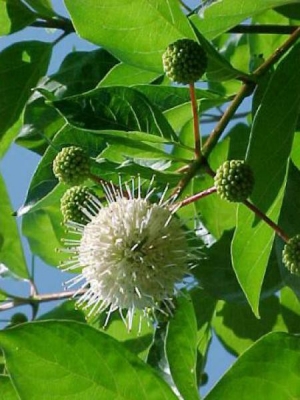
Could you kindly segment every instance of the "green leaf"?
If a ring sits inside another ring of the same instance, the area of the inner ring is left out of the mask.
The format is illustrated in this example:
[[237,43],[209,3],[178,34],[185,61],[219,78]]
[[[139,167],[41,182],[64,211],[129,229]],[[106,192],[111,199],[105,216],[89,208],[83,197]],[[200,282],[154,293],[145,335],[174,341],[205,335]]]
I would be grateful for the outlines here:
[[219,240],[207,249],[205,252],[206,257],[199,261],[198,266],[192,271],[199,282],[202,288],[212,296],[218,299],[223,299],[229,301],[245,301],[245,297],[239,285],[236,277],[232,268],[230,252],[230,245],[232,237],[232,231],[225,231]]
[[250,400],[256,399],[257,400],[274,399],[279,400],[296,399],[300,397],[300,379],[299,374],[300,352],[300,341],[299,337],[283,333],[275,332],[265,336],[252,346],[249,350],[242,354],[232,367],[226,373],[206,397],[205,400],[233,400],[237,399]]
[[[149,100],[163,112],[172,110],[176,108],[181,105],[188,105],[189,109],[189,114],[192,115],[190,99],[190,95],[189,88],[170,86],[141,85],[140,85],[136,85],[134,88],[145,95]],[[195,96],[199,103],[199,107],[201,111],[203,111],[214,106],[216,106],[228,101],[228,99],[221,97],[212,91],[199,89],[195,89]]]
[[128,86],[133,85],[141,84],[150,83],[156,79],[161,75],[156,72],[149,71],[123,63],[119,63],[110,70],[107,74],[101,81],[98,86],[99,87],[109,86],[124,85]]
[[25,400],[49,400],[54,398],[79,400],[92,399],[121,400],[162,399],[169,400],[177,398],[164,381],[159,378],[155,372],[121,344],[107,335],[100,332],[84,324],[72,321],[65,322],[51,321],[24,324],[12,329],[0,332],[0,344],[4,351],[7,368],[20,397]]
[[19,31],[32,23],[36,19],[36,15],[27,7],[19,0],[6,0],[0,2],[0,36],[2,36]]
[[31,93],[32,88],[36,85],[40,77],[46,72],[51,55],[52,44],[35,41],[23,42],[15,43],[15,44],[3,50],[0,54],[0,81],[2,82],[0,92],[0,153],[4,152],[2,139],[6,131],[17,121],[22,110]]
[[261,318],[259,319],[255,318],[248,304],[238,304],[226,303],[223,301],[219,301],[217,307],[215,316],[213,322],[213,327],[218,337],[228,350],[235,355],[240,355],[257,340],[262,336],[271,331],[282,331],[286,330],[285,325],[280,314],[280,307],[278,298],[275,296],[270,297],[270,298],[262,300],[260,305],[261,309]]
[[[115,339],[123,343],[126,348],[137,355],[145,361],[147,357],[150,345],[153,341],[154,327],[146,318],[142,310],[136,310],[132,323],[132,326],[129,332],[118,310],[111,315],[107,323],[107,313],[103,312],[99,317],[88,319],[88,323],[95,327],[102,330]],[[107,324],[104,328],[105,322]]]
[[57,251],[64,247],[60,239],[68,237],[66,230],[62,225],[62,215],[59,206],[61,197],[62,197],[66,189],[63,185],[59,185],[46,197],[35,205],[34,203],[27,208],[21,211],[27,214],[23,215],[22,224],[22,232],[24,236],[26,236],[32,253],[40,257],[45,263],[58,267],[61,263],[63,261],[68,258],[67,254]]
[[156,135],[169,139],[175,139],[176,135],[161,112],[144,95],[138,91],[130,88],[118,86],[120,87],[113,87],[99,88],[79,96],[75,96],[55,101],[52,103],[71,124],[81,128],[98,130],[104,129],[147,132]]
[[[282,203],[286,181],[287,164],[292,145],[292,141],[300,105],[300,83],[297,72],[297,65],[300,69],[300,45],[296,45],[279,65],[273,76],[262,100],[261,105],[256,114],[253,123],[249,146],[247,153],[247,160],[254,172],[255,180],[255,185],[251,200],[254,204],[274,222],[278,220]],[[240,284],[255,315],[259,316],[259,298],[264,277],[274,238],[275,232],[242,203],[238,208],[237,226],[232,244],[232,254],[233,266]],[[290,64],[296,67],[291,72]]]
[[60,66],[58,71],[47,78],[43,82],[39,84],[39,87],[50,91],[59,99],[86,92],[95,88],[99,83],[114,66],[118,65],[118,60],[109,53],[103,49],[98,49],[93,51],[75,51],[67,55]]
[[[297,223],[295,223],[300,217],[300,198],[299,194],[300,182],[300,171],[296,168],[292,162],[290,162],[289,167],[286,188],[279,220],[279,225],[283,231],[287,233],[290,238],[299,233],[299,227]],[[282,262],[282,253],[285,242],[277,236],[275,241],[278,264],[279,264],[280,270],[284,283],[292,289],[300,299],[300,277],[290,272]],[[296,134],[294,140],[294,153],[297,154],[295,146],[298,142],[297,138],[298,134]]]
[[5,183],[1,175],[0,176],[0,196],[1,200],[0,205],[0,264],[3,263],[12,273],[21,278],[27,279],[29,277],[25,259],[21,242],[16,222],[10,202],[8,194],[6,190]]
[[62,303],[58,306],[52,309],[46,313],[39,316],[38,320],[47,320],[51,319],[62,320],[69,320],[76,321],[84,323],[86,322],[85,315],[83,311],[76,308],[76,301],[72,299],[71,299]]
[[[102,49],[89,52],[73,52],[67,55],[60,67],[58,72],[48,77],[43,78],[39,83],[39,89],[44,89],[48,90],[58,98],[61,98],[85,92],[96,87],[98,83],[112,67],[116,64],[117,60],[104,50]],[[55,135],[64,124],[64,120],[58,112],[52,107],[45,103],[45,99],[40,93],[36,91],[29,100],[25,108],[23,120],[23,125],[16,140],[17,143],[21,145],[37,152],[43,154],[49,144],[49,140]]]
[[104,0],[96,3],[92,0],[64,0],[76,30],[81,37],[105,48],[121,61],[139,68],[162,73],[162,54],[170,43],[184,37],[195,38],[185,16],[181,11],[179,2],[164,1],[159,3],[155,0],[119,0],[115,2]]
[[196,321],[194,308],[190,297],[186,294],[177,299],[176,310],[168,325],[166,341],[166,354],[170,369],[171,374],[175,384],[180,393],[185,400],[199,399],[196,371],[197,359],[197,347],[198,343],[197,336],[197,321]]
[[[43,157],[40,161],[31,181],[25,202],[23,207],[19,211],[19,215],[30,211],[37,202],[42,199],[52,191],[58,183],[57,179],[54,175],[52,168],[53,161],[60,149],[64,147],[73,145],[81,147],[85,149],[91,157],[97,157],[101,151],[105,148],[105,144],[103,144],[103,140],[96,132],[80,130],[66,124],[57,134],[52,141],[52,147],[49,146]],[[49,204],[51,204],[51,200],[49,198]]]
[[286,287],[281,290],[280,295],[280,303],[282,316],[285,323],[288,329],[289,333],[300,333],[300,320],[299,299],[290,288]]
[[55,11],[53,9],[51,2],[51,0],[25,0],[26,3],[30,6],[39,14],[43,16],[50,17],[56,17],[57,15]]
[[13,385],[9,376],[4,375],[0,375],[0,400],[18,400],[19,398],[16,391],[13,386]]
[[192,21],[203,35],[208,39],[212,39],[225,32],[236,25],[254,15],[262,13],[262,12],[275,7],[295,2],[295,0],[255,0],[251,1],[245,0],[224,0],[213,2],[210,6],[206,6],[202,16],[193,15],[191,18]]
[[224,81],[236,78],[242,74],[241,72],[232,67],[228,60],[225,59],[215,48],[200,32],[195,25],[192,20],[190,22],[199,41],[206,53],[208,58],[208,64],[206,74],[209,80],[216,81]]

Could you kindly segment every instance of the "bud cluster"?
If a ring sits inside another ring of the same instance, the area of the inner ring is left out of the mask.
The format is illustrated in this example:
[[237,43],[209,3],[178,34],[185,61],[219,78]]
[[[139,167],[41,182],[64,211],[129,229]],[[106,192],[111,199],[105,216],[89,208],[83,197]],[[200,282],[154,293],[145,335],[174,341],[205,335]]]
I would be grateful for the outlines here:
[[188,84],[197,81],[206,71],[208,62],[206,53],[205,52],[201,45],[194,41],[189,39],[181,39],[169,45],[163,55],[163,64],[164,70],[169,79],[177,83]]
[[217,191],[221,198],[230,202],[243,202],[249,197],[252,192],[254,184],[254,178],[252,170],[249,165],[246,164],[244,160],[228,160],[223,163],[218,169],[215,176],[214,181],[215,186]]

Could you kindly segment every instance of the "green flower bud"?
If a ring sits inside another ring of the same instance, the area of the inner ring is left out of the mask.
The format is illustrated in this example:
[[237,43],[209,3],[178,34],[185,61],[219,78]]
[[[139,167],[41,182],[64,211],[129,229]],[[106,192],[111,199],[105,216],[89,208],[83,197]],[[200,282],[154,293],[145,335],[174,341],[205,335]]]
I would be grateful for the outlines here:
[[283,262],[288,270],[292,273],[295,274],[300,275],[300,234],[298,234],[292,238],[285,244],[282,255]]
[[88,218],[82,210],[85,208],[87,203],[91,197],[96,195],[91,189],[86,186],[74,186],[67,190],[61,199],[61,210],[63,217],[64,223],[71,221],[76,222],[81,224],[85,224],[88,222]]
[[206,53],[200,44],[190,39],[180,39],[168,46],[162,57],[163,59],[163,67],[166,74],[171,80],[179,83],[188,84],[197,81],[206,71],[208,62]]
[[214,183],[218,193],[222,199],[226,200],[230,202],[242,202],[246,200],[251,194],[253,189],[254,183],[254,178],[252,170],[249,165],[246,164],[244,160],[229,160],[231,161],[226,161],[219,167],[217,171],[214,179]]
[[85,181],[88,177],[90,172],[90,160],[88,155],[85,150],[79,147],[74,146],[70,146],[62,149],[57,155],[53,162],[53,171],[55,176],[62,182],[72,186],[75,185],[79,185]]

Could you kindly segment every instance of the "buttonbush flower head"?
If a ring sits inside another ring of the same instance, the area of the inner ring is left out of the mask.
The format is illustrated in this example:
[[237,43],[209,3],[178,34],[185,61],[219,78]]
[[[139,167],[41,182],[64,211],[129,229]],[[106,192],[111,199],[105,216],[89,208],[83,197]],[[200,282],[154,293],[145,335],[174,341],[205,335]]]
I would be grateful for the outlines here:
[[[82,273],[68,282],[69,287],[83,281],[83,286],[86,290],[77,303],[88,309],[90,315],[107,310],[106,324],[112,311],[118,310],[130,330],[136,309],[143,310],[145,315],[149,315],[149,311],[162,310],[168,314],[172,314],[173,304],[172,299],[182,287],[198,255],[190,249],[186,231],[180,221],[171,210],[169,202],[164,200],[164,194],[158,203],[150,203],[149,198],[154,190],[149,190],[145,197],[141,196],[140,181],[136,192],[134,181],[131,189],[127,186],[124,192],[117,192],[113,186],[104,186],[108,204],[104,206],[96,197],[91,197],[89,203],[83,210],[90,221],[85,225],[74,222],[70,224],[71,230],[80,234],[80,238],[66,243],[73,256],[64,266],[68,270],[80,268]],[[122,313],[127,310],[126,318]]]

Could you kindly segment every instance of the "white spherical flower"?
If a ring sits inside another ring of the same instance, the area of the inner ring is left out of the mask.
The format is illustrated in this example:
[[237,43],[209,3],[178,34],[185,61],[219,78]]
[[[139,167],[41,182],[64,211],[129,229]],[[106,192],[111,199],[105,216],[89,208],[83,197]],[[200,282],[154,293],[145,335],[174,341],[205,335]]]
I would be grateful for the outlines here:
[[182,283],[190,268],[195,255],[191,254],[186,233],[180,221],[171,210],[167,203],[162,200],[157,204],[149,203],[148,196],[141,198],[139,190],[137,198],[134,198],[133,193],[127,189],[126,196],[118,194],[106,188],[108,205],[103,207],[96,198],[92,199],[89,208],[84,211],[91,221],[85,225],[71,224],[81,235],[81,239],[72,242],[71,251],[75,254],[68,269],[82,267],[81,276],[72,279],[71,284],[84,280],[87,290],[79,300],[79,304],[83,304],[93,313],[98,313],[108,309],[108,317],[114,310],[119,310],[121,314],[123,309],[127,309],[127,324],[130,330],[135,310],[161,309],[159,304],[163,304],[170,314],[173,307],[172,299],[177,292],[176,285]]

